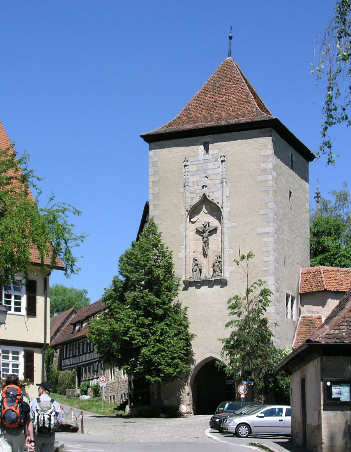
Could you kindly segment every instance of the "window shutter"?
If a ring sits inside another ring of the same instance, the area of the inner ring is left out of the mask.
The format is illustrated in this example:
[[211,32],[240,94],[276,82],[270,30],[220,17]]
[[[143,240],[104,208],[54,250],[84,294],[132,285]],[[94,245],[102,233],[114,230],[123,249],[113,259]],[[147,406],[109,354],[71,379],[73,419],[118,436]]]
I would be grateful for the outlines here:
[[34,316],[36,316],[36,301],[37,281],[35,280],[27,280],[26,288],[27,306],[27,315]]
[[30,382],[34,382],[34,351],[30,350],[24,350],[24,378],[25,380],[29,380]]

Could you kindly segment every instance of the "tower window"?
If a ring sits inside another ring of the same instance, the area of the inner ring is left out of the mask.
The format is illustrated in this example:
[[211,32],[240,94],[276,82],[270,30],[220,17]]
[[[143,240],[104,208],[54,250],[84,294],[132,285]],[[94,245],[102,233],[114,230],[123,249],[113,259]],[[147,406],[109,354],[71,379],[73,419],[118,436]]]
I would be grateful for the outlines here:
[[209,153],[209,142],[204,142],[203,145],[204,152],[207,156]]

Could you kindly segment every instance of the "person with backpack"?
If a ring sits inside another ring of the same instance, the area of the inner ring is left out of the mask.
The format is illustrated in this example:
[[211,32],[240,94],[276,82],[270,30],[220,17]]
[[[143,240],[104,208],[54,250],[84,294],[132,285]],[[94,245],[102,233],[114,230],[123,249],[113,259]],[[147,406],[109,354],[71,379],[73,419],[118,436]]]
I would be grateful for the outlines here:
[[18,376],[14,374],[9,374],[6,378],[5,385],[1,392],[0,401],[1,410],[0,427],[0,452],[23,452],[26,444],[28,451],[34,451],[34,440],[33,427],[30,415],[29,401],[24,395],[20,385]]
[[35,452],[53,452],[55,448],[54,444],[55,442],[55,432],[58,424],[62,422],[62,411],[59,403],[50,397],[50,387],[48,383],[44,381],[38,385],[38,397],[31,402],[30,407],[32,421],[35,438]]

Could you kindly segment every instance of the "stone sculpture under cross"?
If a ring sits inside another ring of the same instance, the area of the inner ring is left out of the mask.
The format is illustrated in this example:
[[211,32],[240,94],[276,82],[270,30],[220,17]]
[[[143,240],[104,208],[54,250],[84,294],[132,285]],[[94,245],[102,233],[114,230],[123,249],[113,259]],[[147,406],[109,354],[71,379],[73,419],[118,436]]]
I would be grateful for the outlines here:
[[211,235],[217,231],[217,226],[211,226],[210,221],[205,221],[200,228],[196,228],[196,232],[202,237],[202,248],[203,256],[206,257],[208,256],[209,243],[209,239],[210,235]]

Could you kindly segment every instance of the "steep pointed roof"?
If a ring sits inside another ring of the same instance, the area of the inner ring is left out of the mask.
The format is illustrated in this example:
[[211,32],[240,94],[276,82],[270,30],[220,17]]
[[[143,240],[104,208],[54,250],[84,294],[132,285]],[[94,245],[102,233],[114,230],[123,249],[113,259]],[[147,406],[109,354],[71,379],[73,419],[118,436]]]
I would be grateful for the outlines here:
[[194,96],[177,116],[158,130],[163,131],[179,130],[225,124],[241,121],[248,121],[272,118],[271,113],[247,80],[233,58],[230,57],[225,59],[204,85]]
[[228,56],[220,65],[198,92],[192,98],[175,118],[159,128],[140,136],[148,143],[170,139],[177,138],[252,129],[273,128],[281,135],[309,161],[313,160],[314,156],[308,148],[300,141],[277,119],[272,114],[251,85],[233,58]]
[[[3,150],[9,148],[12,144],[5,130],[1,121],[0,122],[0,149]],[[35,245],[31,245],[31,264],[41,264],[41,259],[39,251]],[[54,268],[62,270],[64,269],[64,265],[58,256],[55,260]],[[45,265],[52,267],[51,257],[46,255],[44,262]],[[31,192],[30,192],[29,196],[34,199]]]

